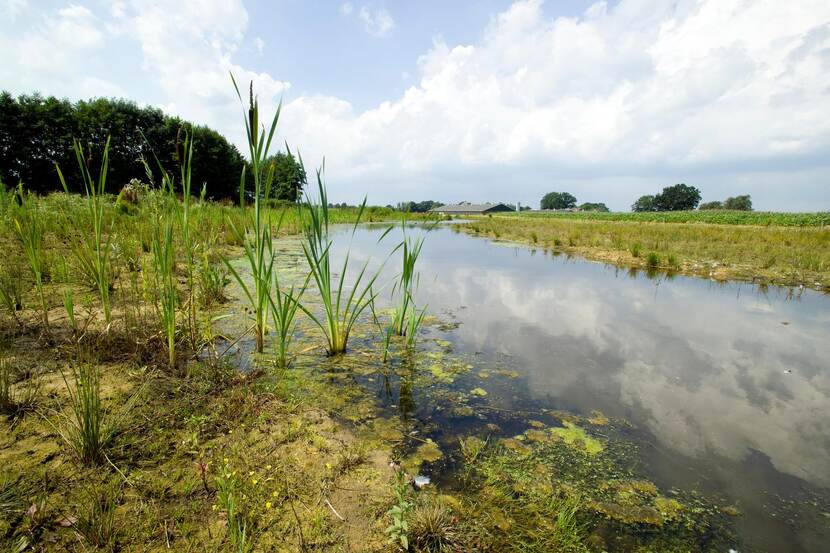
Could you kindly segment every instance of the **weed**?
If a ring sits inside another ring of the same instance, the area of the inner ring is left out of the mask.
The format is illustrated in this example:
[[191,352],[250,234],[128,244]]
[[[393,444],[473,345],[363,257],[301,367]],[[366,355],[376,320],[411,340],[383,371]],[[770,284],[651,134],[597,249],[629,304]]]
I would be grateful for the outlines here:
[[85,492],[85,501],[79,505],[78,518],[73,526],[77,533],[90,545],[100,548],[112,548],[115,544],[116,537],[115,510],[119,493],[117,489],[110,485],[95,486]]
[[461,541],[456,519],[448,508],[438,500],[433,498],[429,498],[416,505],[409,516],[409,532],[410,540],[416,551],[428,553],[447,553],[458,550]]
[[[91,228],[82,228],[81,224],[70,217],[76,230],[77,238],[73,250],[82,270],[98,290],[107,326],[111,321],[111,307],[110,296],[112,267],[111,260],[112,223],[105,220],[105,201],[104,194],[109,165],[109,151],[110,141],[108,137],[103,153],[97,182],[92,176],[86,162],[87,156],[79,140],[74,140],[74,149],[82,177],[86,196],[86,208]],[[65,192],[69,194],[69,188],[59,166],[56,163],[56,169]]]
[[65,443],[82,463],[89,465],[102,463],[106,456],[106,450],[111,444],[116,435],[120,432],[127,415],[133,406],[138,394],[134,394],[124,405],[118,413],[108,414],[103,408],[101,401],[101,387],[98,366],[88,362],[82,362],[72,365],[70,378],[61,372],[70,398],[71,415],[61,415],[62,423],[57,423],[47,419]]
[[635,243],[630,246],[629,251],[634,258],[639,258],[641,254],[642,247],[639,243]]
[[648,267],[653,268],[657,268],[660,263],[660,259],[659,255],[655,252],[649,252],[646,259],[646,263]]
[[164,224],[157,222],[156,231],[152,247],[159,315],[162,322],[167,342],[168,358],[168,364],[171,369],[175,368],[176,360],[176,351],[175,346],[176,342],[178,293],[174,276],[175,254],[173,240],[173,231],[172,224],[168,219]]
[[239,484],[233,471],[225,463],[215,480],[219,507],[225,511],[227,518],[228,537],[234,551],[238,553],[246,553],[252,550],[251,539],[248,532],[249,524],[248,519],[239,507],[238,490]]
[[32,198],[30,193],[25,194],[21,183],[18,191],[21,202],[20,208],[14,220],[16,231],[31,269],[34,275],[36,288],[40,299],[42,320],[45,327],[49,327],[48,312],[48,307],[46,303],[44,291],[43,225],[37,204]]
[[407,518],[413,506],[411,499],[412,488],[404,472],[400,469],[396,474],[397,481],[393,489],[395,496],[395,502],[391,508],[387,511],[387,515],[391,518],[392,524],[384,530],[389,537],[388,543],[397,547],[403,551],[408,551],[410,543],[409,538],[409,525]]
[[16,375],[11,362],[0,351],[0,413],[6,415],[10,420],[15,421],[27,413],[35,410],[40,398],[41,382],[39,377],[32,377],[26,385],[15,383]]

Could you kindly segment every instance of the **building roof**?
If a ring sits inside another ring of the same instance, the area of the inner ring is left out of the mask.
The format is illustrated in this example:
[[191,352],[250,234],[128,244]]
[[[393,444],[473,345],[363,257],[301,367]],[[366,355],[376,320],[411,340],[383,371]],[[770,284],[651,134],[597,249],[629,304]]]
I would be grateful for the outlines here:
[[498,208],[506,208],[510,209],[509,207],[501,203],[494,204],[490,203],[478,204],[463,203],[459,204],[454,204],[441,206],[433,209],[430,211],[439,212],[443,212],[450,213],[454,212],[473,213],[479,212],[481,213]]

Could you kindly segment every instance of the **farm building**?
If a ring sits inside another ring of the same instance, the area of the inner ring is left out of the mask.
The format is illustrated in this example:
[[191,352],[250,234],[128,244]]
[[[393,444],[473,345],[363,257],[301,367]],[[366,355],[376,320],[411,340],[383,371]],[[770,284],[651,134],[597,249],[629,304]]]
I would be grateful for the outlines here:
[[452,215],[480,215],[501,212],[513,212],[513,208],[502,203],[491,204],[493,203],[475,204],[463,202],[462,203],[442,206],[432,209],[431,212],[436,213]]

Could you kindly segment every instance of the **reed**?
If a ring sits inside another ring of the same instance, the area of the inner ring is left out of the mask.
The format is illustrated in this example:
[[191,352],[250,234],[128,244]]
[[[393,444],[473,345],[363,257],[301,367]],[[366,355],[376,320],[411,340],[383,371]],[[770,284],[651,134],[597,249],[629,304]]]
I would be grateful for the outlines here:
[[[260,128],[258,100],[254,97],[252,84],[249,90],[249,106],[245,122],[251,169],[254,182],[254,201],[252,217],[248,217],[246,211],[241,228],[230,217],[228,221],[238,241],[242,244],[245,257],[250,267],[253,287],[249,286],[226,258],[225,263],[231,273],[240,285],[249,301],[254,312],[255,322],[254,327],[257,353],[263,352],[265,329],[268,315],[270,291],[273,282],[272,278],[274,258],[272,246],[273,235],[270,211],[263,208],[263,199],[269,197],[274,177],[274,166],[266,163],[281,110],[281,102],[277,109],[268,131],[264,127]],[[240,201],[244,210],[245,186],[245,171],[243,167],[240,180]],[[240,102],[244,105],[237,83],[231,74],[234,87]]]
[[[302,305],[300,307],[325,334],[327,341],[327,350],[330,356],[345,352],[352,327],[364,310],[372,305],[377,295],[373,290],[373,286],[380,273],[382,266],[373,275],[367,275],[368,260],[363,265],[349,291],[345,284],[348,272],[349,260],[348,250],[337,279],[333,280],[332,276],[330,254],[332,243],[329,232],[329,211],[326,191],[322,177],[324,166],[317,170],[318,199],[314,200],[307,193],[301,208],[303,213],[300,217],[304,236],[303,249],[313,279],[321,295],[323,307],[323,316],[319,317]],[[353,236],[361,217],[367,202],[364,198],[352,229]]]
[[[86,209],[91,228],[82,228],[81,224],[70,217],[70,222],[75,228],[77,236],[73,250],[82,270],[97,288],[102,305],[106,324],[109,328],[112,318],[110,296],[112,267],[111,258],[112,222],[106,220],[105,213],[106,200],[104,196],[109,165],[109,156],[110,138],[108,137],[103,152],[98,178],[94,180],[86,163],[87,155],[79,140],[74,139],[74,149],[82,177],[86,200]],[[59,165],[55,163],[56,169],[65,192],[69,194],[69,188]]]
[[17,190],[21,201],[20,207],[14,219],[15,230],[23,248],[26,258],[35,278],[35,284],[40,301],[41,315],[44,326],[48,328],[49,324],[47,304],[44,291],[44,267],[45,269],[43,250],[43,222],[38,207],[37,202],[33,200],[30,193],[24,193],[22,183]]
[[175,249],[173,241],[173,225],[168,218],[165,222],[157,221],[156,231],[152,247],[158,311],[167,343],[168,359],[168,364],[171,369],[175,369],[176,361],[176,341],[177,319],[178,293],[174,276],[175,260]]

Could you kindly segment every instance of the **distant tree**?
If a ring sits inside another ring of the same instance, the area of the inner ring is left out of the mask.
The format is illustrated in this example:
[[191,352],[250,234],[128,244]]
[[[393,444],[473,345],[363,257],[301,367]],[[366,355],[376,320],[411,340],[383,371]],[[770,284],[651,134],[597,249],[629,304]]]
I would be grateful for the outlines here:
[[424,200],[426,201],[416,202],[412,201],[399,203],[398,208],[400,211],[416,213],[425,213],[435,208],[443,206],[444,204],[440,202],[429,200]]
[[575,207],[577,200],[574,196],[567,192],[551,192],[544,195],[541,201],[541,209],[567,209]]
[[651,195],[644,195],[637,199],[634,204],[631,205],[631,210],[635,212],[648,212],[655,211],[655,196]]
[[610,212],[609,208],[603,203],[594,203],[586,202],[577,207],[582,211],[608,212]]
[[[274,175],[269,198],[291,202],[295,202],[300,198],[303,188],[307,183],[307,176],[304,168],[290,152],[284,152],[280,151],[266,160],[265,167],[269,169],[273,167]],[[253,182],[250,164],[246,164],[246,182]]]
[[699,205],[699,210],[715,210],[724,209],[723,203],[719,201],[709,201],[711,202],[706,202]]
[[654,197],[654,206],[656,211],[673,211],[694,210],[699,204],[701,197],[701,193],[697,188],[680,183],[676,185],[664,188],[662,192]]
[[752,203],[750,195],[740,195],[742,196],[730,197],[725,200],[723,204],[724,209],[735,210],[748,211],[752,211]]

